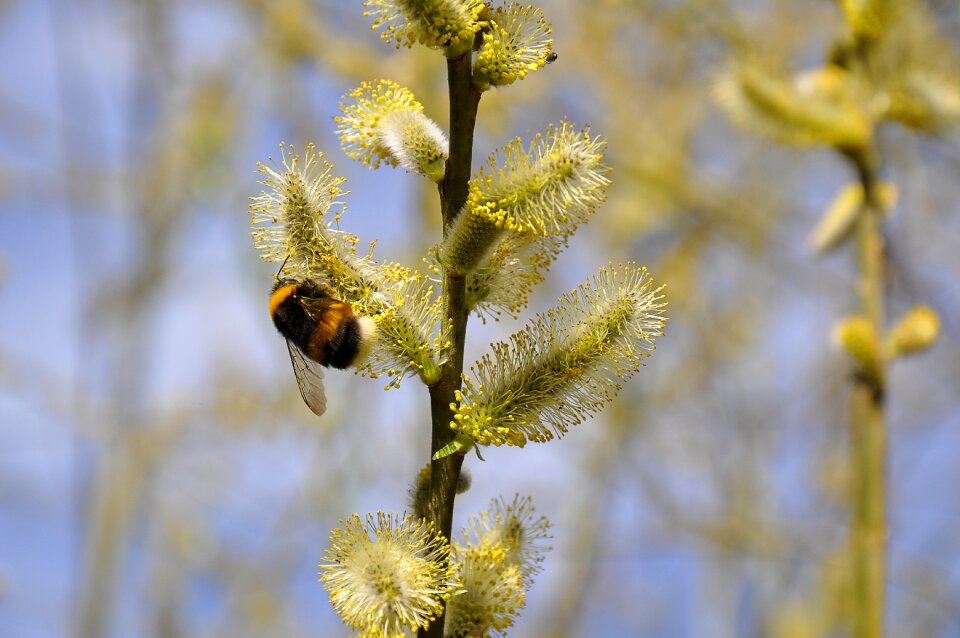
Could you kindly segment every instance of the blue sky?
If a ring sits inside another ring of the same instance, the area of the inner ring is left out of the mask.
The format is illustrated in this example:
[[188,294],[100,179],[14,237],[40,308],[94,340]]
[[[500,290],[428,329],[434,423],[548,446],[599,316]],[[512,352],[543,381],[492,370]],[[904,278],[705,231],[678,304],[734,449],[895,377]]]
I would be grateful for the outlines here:
[[[145,126],[130,122],[129,102],[138,73],[126,21],[133,15],[114,3],[12,2],[0,16],[0,264],[0,540],[0,626],[10,638],[50,638],[69,634],[83,556],[83,509],[95,467],[104,460],[100,424],[89,420],[102,406],[78,402],[78,396],[107,401],[124,364],[117,354],[119,326],[104,321],[89,300],[105,281],[122,281],[142,244],[118,179],[128,171],[159,112],[152,102],[133,112]],[[268,98],[252,91],[253,126],[243,134],[225,171],[248,176],[245,192],[218,192],[194,199],[166,260],[171,270],[138,327],[149,346],[139,396],[131,400],[133,413],[155,417],[186,403],[201,412],[212,407],[211,376],[225,369],[275,393],[292,382],[284,347],[267,319],[265,298],[274,271],[254,258],[248,234],[246,198],[257,191],[255,163],[278,153],[277,144],[291,132]],[[221,439],[202,440],[176,468],[184,475],[225,461],[234,472],[214,518],[224,539],[249,554],[274,551],[286,541],[318,548],[299,566],[289,593],[298,615],[319,630],[338,626],[316,581],[312,562],[326,541],[326,530],[314,525],[277,538],[271,517],[317,459],[299,438],[271,432],[225,443]],[[893,561],[918,559],[948,580],[956,604],[960,573],[957,557],[956,451],[960,450],[960,410],[935,395],[935,411],[913,430],[893,433]],[[711,564],[724,558],[676,539],[645,547],[605,548],[592,585],[605,594],[622,585],[624,600],[612,595],[604,604],[629,607],[635,595],[652,608],[646,627],[624,626],[600,604],[586,612],[609,635],[747,636],[751,626],[722,631],[710,616],[698,616]],[[323,513],[329,525],[352,512],[403,508],[397,485],[419,467],[411,441],[424,399],[411,382],[389,402],[370,400],[357,427],[389,423],[347,449],[367,475],[341,487],[350,495],[350,510]],[[577,515],[565,510],[565,488],[578,479],[577,453],[597,437],[585,426],[571,432],[560,445],[490,450],[487,463],[472,462],[476,487],[457,501],[462,514],[478,510],[495,494],[529,493],[547,516],[567,523]],[[403,171],[371,171],[347,161],[334,144],[331,126],[316,137],[351,189],[344,225],[367,240],[379,237],[378,255],[400,259],[411,241],[409,212],[418,192]],[[765,352],[747,365],[764,377],[756,386],[776,397],[807,381],[807,368],[795,368],[838,310],[788,287],[775,301],[788,319],[764,334]],[[255,41],[238,47],[247,26],[235,10],[199,1],[177,8],[174,35],[181,67],[197,71],[229,54],[250,67],[250,87],[257,87]],[[114,636],[139,634],[150,538],[134,536],[122,570]],[[577,239],[549,281],[552,290],[568,289],[608,259],[594,238]],[[610,527],[626,533],[656,525],[655,513],[625,485],[604,511]],[[790,510],[808,512],[802,459],[783,449],[784,463],[769,480]],[[308,108],[332,115],[347,83],[303,69]],[[218,616],[223,592],[199,578],[188,596],[190,620],[201,628]],[[562,539],[557,539],[524,621],[537,621],[541,603],[568,565]],[[328,373],[328,393],[361,401],[384,396],[377,381]],[[503,329],[474,322],[467,358],[478,356]],[[730,598],[747,611],[760,602],[751,580],[745,579],[730,585]],[[68,184],[61,169],[79,150],[89,171],[78,184]],[[191,484],[171,470],[159,480],[187,493],[220,487]],[[923,377],[926,363],[912,360],[894,372],[894,380]],[[812,201],[825,201],[834,185],[823,175],[808,192]],[[684,343],[682,316],[660,350]],[[802,400],[782,417],[788,425],[808,414]],[[822,267],[829,276],[846,266],[835,260]],[[956,334],[947,334],[948,349],[939,358],[956,352]],[[915,594],[892,588],[894,604]],[[813,446],[800,427],[794,445]],[[719,262],[716,273],[735,272],[736,265]],[[896,394],[891,397],[892,415],[903,415]],[[687,484],[693,499],[701,486],[694,478]],[[655,372],[656,357],[637,379]],[[843,518],[829,522],[842,534]],[[93,431],[77,432],[78,421]],[[368,479],[381,466],[384,475]]]

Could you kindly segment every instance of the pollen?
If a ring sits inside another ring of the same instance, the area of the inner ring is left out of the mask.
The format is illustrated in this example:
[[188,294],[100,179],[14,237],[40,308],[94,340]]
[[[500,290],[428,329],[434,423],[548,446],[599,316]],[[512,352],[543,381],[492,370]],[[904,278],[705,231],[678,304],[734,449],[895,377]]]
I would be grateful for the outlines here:
[[605,199],[609,168],[601,162],[605,139],[592,135],[587,127],[578,131],[567,121],[557,126],[551,126],[542,134],[538,134],[526,149],[519,137],[492,156],[471,181],[467,209],[501,228],[517,232],[569,237],[576,229]]
[[465,377],[453,422],[457,430],[484,445],[525,445],[526,441],[543,442],[553,439],[598,411],[615,397],[624,381],[633,376],[653,350],[664,325],[662,287],[655,286],[644,268],[628,263],[603,269],[590,281],[560,299],[557,306],[536,318],[508,341],[498,343],[473,366],[471,378]]
[[483,36],[483,41],[474,66],[474,81],[483,88],[490,86],[505,86],[522,79],[529,73],[545,66],[552,49],[551,29],[545,20],[541,9],[510,2],[506,7],[499,7],[494,10],[488,29]]
[[335,133],[340,137],[342,147],[346,155],[372,168],[378,168],[383,161],[395,167],[399,163],[387,147],[382,144],[380,138],[380,127],[383,119],[388,115],[402,113],[423,113],[423,107],[409,90],[389,80],[379,80],[370,82],[364,82],[357,88],[345,95],[340,107],[342,115],[333,119],[339,125]]
[[394,43],[397,48],[403,46],[410,47],[416,42],[432,48],[442,48],[454,56],[472,45],[475,34],[485,23],[478,19],[485,6],[483,0],[366,0],[362,5],[368,9],[364,15],[374,18],[373,29],[383,28],[381,36],[385,41]]
[[543,517],[535,518],[531,499],[517,496],[509,503],[500,498],[493,500],[486,511],[470,517],[468,525],[462,532],[462,541],[454,544],[453,553],[464,592],[450,600],[447,611],[447,635],[458,636],[483,635],[502,636],[525,605],[526,594],[548,548],[540,542],[548,538],[549,522]]
[[443,603],[456,589],[455,568],[449,564],[450,547],[428,522],[382,513],[366,516],[365,522],[356,514],[331,533],[331,546],[320,563],[321,581],[329,594],[335,610],[348,625],[363,631],[379,630],[385,636],[395,636],[427,627],[443,609]]

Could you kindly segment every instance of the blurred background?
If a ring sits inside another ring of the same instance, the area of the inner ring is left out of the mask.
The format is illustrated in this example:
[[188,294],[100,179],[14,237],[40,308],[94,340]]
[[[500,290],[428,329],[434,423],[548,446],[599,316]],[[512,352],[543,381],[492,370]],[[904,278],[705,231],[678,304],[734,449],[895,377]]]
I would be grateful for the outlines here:
[[[370,171],[346,159],[332,134],[339,97],[366,79],[389,78],[412,89],[434,120],[447,122],[445,65],[440,53],[383,45],[357,3],[332,0],[4,0],[0,10],[0,637],[347,636],[315,573],[330,530],[353,512],[404,511],[407,489],[429,451],[428,397],[416,379],[387,394],[381,381],[328,372],[329,412],[317,420],[300,401],[284,344],[269,322],[266,303],[275,268],[258,261],[249,236],[248,197],[259,193],[255,163],[279,156],[278,144],[315,142],[351,189],[343,227],[377,244],[377,256],[416,265],[440,235],[436,188],[401,170]],[[514,135],[533,133],[564,117],[606,136],[613,181],[608,200],[557,263],[519,321],[469,325],[467,359],[474,359],[610,260],[636,259],[667,285],[670,321],[654,355],[608,411],[556,441],[468,457],[474,487],[457,499],[456,529],[496,495],[528,494],[553,524],[553,545],[512,636],[632,636],[813,638],[846,635],[849,615],[847,401],[849,363],[829,342],[835,320],[856,308],[853,256],[848,248],[817,256],[807,238],[834,194],[856,177],[833,151],[787,149],[734,129],[711,99],[713,77],[726,59],[747,47],[793,72],[820,65],[845,24],[835,2],[771,0],[543,0],[559,60],[514,86],[486,93],[480,106],[475,164]],[[892,365],[888,409],[890,433],[889,636],[960,637],[960,174],[960,140],[955,126],[929,136],[892,125],[881,128],[882,176],[898,185],[901,197],[888,222],[890,317],[923,303],[940,313],[944,334],[932,350]],[[955,0],[914,2],[902,39],[922,56],[954,61],[960,44],[960,7]]]

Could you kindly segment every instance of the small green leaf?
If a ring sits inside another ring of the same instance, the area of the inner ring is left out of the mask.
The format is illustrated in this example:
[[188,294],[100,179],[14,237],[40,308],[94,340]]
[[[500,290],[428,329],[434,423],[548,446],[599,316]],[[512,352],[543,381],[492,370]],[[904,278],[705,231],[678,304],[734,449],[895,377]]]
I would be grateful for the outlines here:
[[[465,454],[474,446],[475,440],[466,435],[458,433],[450,443],[439,450],[432,456],[433,460],[438,460],[456,453]],[[479,458],[479,450],[478,455]]]

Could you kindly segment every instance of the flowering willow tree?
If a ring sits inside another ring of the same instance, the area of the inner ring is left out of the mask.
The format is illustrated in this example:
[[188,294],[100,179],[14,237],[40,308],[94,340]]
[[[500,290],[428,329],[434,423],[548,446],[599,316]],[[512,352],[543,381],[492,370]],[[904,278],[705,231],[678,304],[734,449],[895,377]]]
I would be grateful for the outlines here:
[[255,244],[266,261],[280,264],[285,279],[319,281],[357,313],[374,318],[378,336],[369,355],[356,365],[359,373],[388,379],[387,390],[410,378],[418,378],[430,392],[432,444],[412,491],[411,515],[378,513],[350,518],[331,534],[332,545],[321,564],[321,578],[340,617],[361,636],[501,636],[512,626],[543,556],[548,521],[535,515],[530,498],[494,499],[489,509],[471,518],[459,541],[451,538],[454,498],[467,485],[460,473],[466,453],[482,446],[548,441],[607,405],[652,351],[664,324],[662,296],[642,266],[612,263],[504,342],[496,344],[465,375],[463,357],[468,315],[496,319],[517,314],[570,237],[604,200],[609,170],[603,163],[604,139],[567,121],[549,126],[526,142],[518,138],[506,144],[471,176],[474,125],[483,91],[512,84],[553,60],[551,31],[540,9],[511,3],[495,8],[477,0],[368,0],[365,5],[384,39],[398,46],[424,45],[444,53],[448,70],[450,127],[446,135],[409,90],[385,79],[366,82],[346,95],[336,121],[345,154],[369,167],[398,166],[438,184],[444,235],[431,254],[428,274],[357,251],[360,238],[340,228],[344,208],[342,181],[311,145],[301,154],[283,145],[280,165],[261,165],[265,190],[252,203]]
[[933,135],[943,135],[960,123],[960,88],[955,53],[925,20],[916,0],[840,0],[845,28],[833,43],[824,64],[791,77],[750,54],[734,60],[717,78],[716,95],[731,118],[745,128],[786,145],[831,147],[848,165],[848,171],[855,176],[835,197],[811,235],[811,246],[821,253],[846,247],[855,253],[857,313],[836,323],[834,339],[850,356],[850,496],[851,634],[855,638],[879,638],[886,633],[887,603],[887,514],[888,432],[886,406],[889,365],[898,359],[928,349],[937,341],[941,330],[939,315],[929,306],[916,305],[891,325],[887,299],[888,254],[886,220],[896,201],[897,187],[880,179],[883,162],[881,127],[894,123]]

